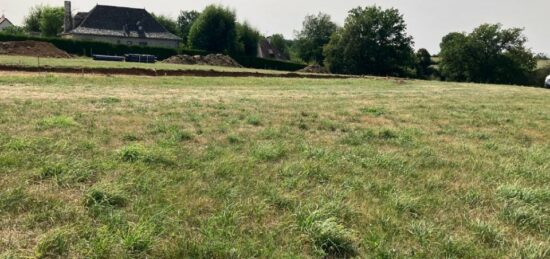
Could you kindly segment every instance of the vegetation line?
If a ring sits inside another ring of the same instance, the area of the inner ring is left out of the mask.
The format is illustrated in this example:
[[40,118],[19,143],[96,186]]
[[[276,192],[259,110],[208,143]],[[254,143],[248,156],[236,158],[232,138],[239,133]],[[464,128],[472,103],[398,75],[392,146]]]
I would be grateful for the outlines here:
[[38,67],[23,66],[17,65],[8,65],[0,64],[0,71],[33,72],[45,72],[60,73],[83,74],[123,75],[159,76],[185,76],[208,77],[259,77],[282,78],[298,78],[321,79],[337,79],[360,78],[356,76],[342,75],[301,74],[297,73],[288,73],[280,74],[253,72],[215,71],[217,70],[162,70],[139,68],[106,68],[62,67],[52,67],[48,66]]

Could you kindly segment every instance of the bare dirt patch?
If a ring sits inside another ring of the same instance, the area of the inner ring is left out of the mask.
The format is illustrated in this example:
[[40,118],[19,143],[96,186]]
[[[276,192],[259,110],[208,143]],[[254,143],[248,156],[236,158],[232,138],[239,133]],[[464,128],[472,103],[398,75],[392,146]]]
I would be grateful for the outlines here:
[[278,78],[299,78],[322,79],[335,79],[360,78],[360,77],[344,75],[336,75],[306,74],[292,73],[279,74],[256,72],[237,72],[227,71],[205,70],[161,70],[142,68],[102,68],[98,67],[94,68],[80,67],[53,67],[47,66],[35,67],[16,65],[6,65],[0,64],[0,71],[13,72],[41,72],[58,73],[81,74],[120,75],[147,76],[184,76],[207,77],[255,77]]
[[10,55],[31,56],[40,57],[63,58],[70,58],[71,56],[67,53],[59,49],[52,44],[47,42],[31,41],[15,41],[11,42],[0,42],[0,55]]
[[187,55],[179,55],[173,56],[163,61],[165,63],[175,64],[196,65],[206,65],[215,66],[232,67],[236,67],[241,68],[242,66],[236,61],[232,58],[228,56],[220,54],[208,54],[210,55],[203,56],[197,55],[193,56]]

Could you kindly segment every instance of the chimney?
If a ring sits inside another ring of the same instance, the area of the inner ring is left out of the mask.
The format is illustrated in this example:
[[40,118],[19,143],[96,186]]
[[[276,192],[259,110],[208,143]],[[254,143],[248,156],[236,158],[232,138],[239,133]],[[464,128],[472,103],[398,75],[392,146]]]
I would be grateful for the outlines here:
[[69,1],[65,1],[64,4],[64,33],[69,33],[73,28],[73,20],[71,12],[71,2]]

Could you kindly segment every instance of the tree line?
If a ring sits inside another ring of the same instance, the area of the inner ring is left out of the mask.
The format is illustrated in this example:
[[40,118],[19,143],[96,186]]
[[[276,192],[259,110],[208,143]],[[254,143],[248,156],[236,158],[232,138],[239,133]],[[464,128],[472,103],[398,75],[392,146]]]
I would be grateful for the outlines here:
[[[425,49],[414,50],[414,38],[407,34],[407,26],[402,14],[395,8],[384,9],[378,6],[359,7],[350,10],[344,23],[341,27],[331,20],[330,16],[322,13],[306,16],[301,29],[297,32],[294,39],[285,39],[283,35],[277,34],[266,37],[247,22],[237,22],[235,11],[221,5],[209,5],[202,12],[192,11],[181,11],[176,20],[162,15],[153,15],[158,22],[169,31],[181,37],[184,48],[203,50],[220,53],[256,56],[258,41],[268,38],[273,46],[296,62],[313,63],[325,66],[333,73],[363,75],[392,76],[467,82],[511,84],[540,84],[541,79],[550,68],[537,69],[537,60],[546,56],[536,55],[526,46],[527,39],[520,28],[504,28],[499,24],[483,24],[469,33],[461,32],[452,32],[445,36],[440,43],[440,53],[436,59]],[[22,28],[15,27],[8,29],[10,33],[38,32],[45,36],[56,36],[61,32],[63,23],[63,7],[38,6],[31,9]]]

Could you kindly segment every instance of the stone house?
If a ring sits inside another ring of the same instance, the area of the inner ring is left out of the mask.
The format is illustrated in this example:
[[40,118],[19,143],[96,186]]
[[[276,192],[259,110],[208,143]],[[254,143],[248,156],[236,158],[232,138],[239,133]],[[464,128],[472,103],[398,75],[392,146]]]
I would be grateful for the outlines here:
[[0,18],[0,31],[1,31],[6,28],[9,27],[13,26],[13,25],[3,14]]
[[93,9],[88,12],[79,12],[73,17],[71,11],[71,1],[65,1],[65,9],[64,30],[61,35],[63,38],[79,40],[104,42],[114,44],[133,45],[172,48],[177,48],[182,40],[179,37],[167,31],[162,25],[157,22],[151,14],[144,9],[100,5],[96,5]]
[[258,57],[261,58],[278,60],[282,61],[286,61],[291,60],[289,56],[283,53],[273,46],[270,41],[270,38],[266,38],[268,39],[263,39],[259,41],[258,46]]

